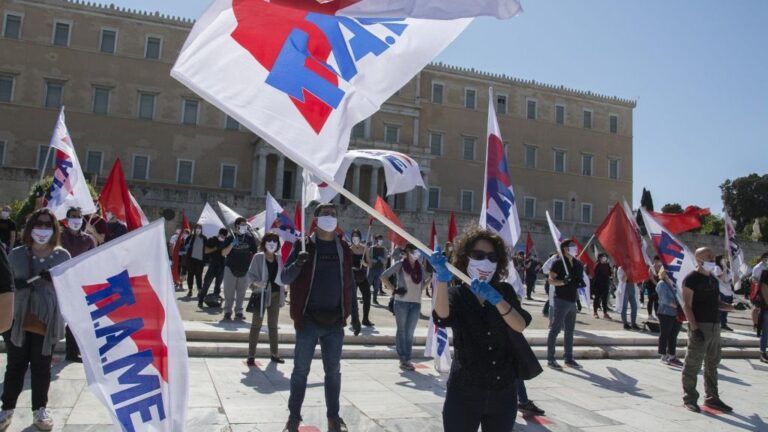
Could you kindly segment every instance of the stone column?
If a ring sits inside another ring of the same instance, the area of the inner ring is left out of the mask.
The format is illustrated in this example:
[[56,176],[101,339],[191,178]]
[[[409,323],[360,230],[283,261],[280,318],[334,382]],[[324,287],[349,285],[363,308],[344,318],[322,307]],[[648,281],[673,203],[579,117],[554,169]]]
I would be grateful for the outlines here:
[[260,150],[258,156],[258,167],[256,175],[256,193],[258,197],[264,197],[266,194],[266,171],[267,155],[264,150]]
[[294,199],[298,201],[302,200],[303,186],[303,168],[297,165],[295,170]]
[[360,165],[356,163],[353,163],[352,168],[353,166],[353,178],[352,191],[354,195],[359,196],[360,192]]
[[283,154],[278,154],[278,158],[275,175],[275,190],[272,195],[279,199],[284,198],[283,193],[284,180],[285,162],[285,158]]
[[258,197],[258,185],[259,163],[260,155],[258,146],[254,146],[254,150],[252,160],[252,171],[250,193],[251,197]]
[[429,208],[429,189],[430,185],[429,180],[429,173],[424,172],[422,175],[426,188],[423,190],[422,194],[421,211],[427,212]]
[[379,188],[378,187],[378,183],[379,173],[380,167],[376,166],[372,166],[371,173],[370,191],[370,195],[371,205],[375,203]]

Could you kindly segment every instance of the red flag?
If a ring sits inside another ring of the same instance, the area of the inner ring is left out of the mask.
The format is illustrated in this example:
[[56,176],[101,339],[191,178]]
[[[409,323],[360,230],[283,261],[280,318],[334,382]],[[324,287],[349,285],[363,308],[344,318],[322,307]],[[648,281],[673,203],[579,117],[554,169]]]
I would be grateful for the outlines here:
[[123,170],[120,159],[116,159],[100,195],[98,200],[101,208],[102,214],[106,217],[106,213],[111,213],[119,220],[124,223],[129,231],[142,227],[142,212],[131,198],[128,187],[126,183]]
[[617,202],[595,233],[596,238],[617,266],[621,266],[625,270],[628,282],[637,283],[645,281],[648,277],[648,270],[643,255],[641,240],[638,233],[633,227],[621,205]]
[[[399,219],[388,204],[378,195],[374,207],[375,211],[376,210],[398,226],[402,228],[403,226]],[[391,242],[396,245],[400,247],[404,247],[407,243],[405,239],[401,237],[394,232],[390,230],[388,237]]]
[[174,244],[172,252],[172,273],[173,279],[175,284],[180,284],[181,280],[179,272],[179,268],[180,260],[179,253],[182,245],[184,241],[183,236],[184,232],[190,230],[189,224],[185,214],[182,212],[182,223],[181,230],[178,235]]
[[296,229],[300,231],[302,230],[302,226],[303,210],[300,202],[297,202],[296,205],[294,215],[294,225]]
[[594,273],[595,264],[594,260],[590,257],[587,251],[583,251],[583,247],[579,241],[578,241],[574,235],[571,239],[574,242],[578,249],[579,259],[585,266],[587,270],[587,273],[590,278],[593,277]]
[[458,233],[458,232],[455,220],[455,216],[453,212],[451,212],[450,215],[449,221],[448,234],[447,238],[449,242],[453,242]]
[[435,221],[433,220],[431,228],[429,243],[429,246],[430,250],[434,251],[436,246],[436,239],[437,235]]
[[706,216],[710,214],[709,209],[704,209],[694,206],[688,206],[682,214],[668,213],[662,213],[650,212],[652,216],[668,230],[673,234],[677,234],[699,228],[701,225],[700,217]]
[[530,256],[531,252],[533,251],[534,245],[530,232],[528,232],[527,235],[525,249],[525,255],[526,257]]

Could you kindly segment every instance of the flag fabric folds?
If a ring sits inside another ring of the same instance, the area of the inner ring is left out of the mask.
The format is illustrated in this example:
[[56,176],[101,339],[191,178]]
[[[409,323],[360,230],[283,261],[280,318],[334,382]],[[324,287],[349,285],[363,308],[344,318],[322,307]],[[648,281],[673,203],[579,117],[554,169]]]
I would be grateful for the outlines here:
[[643,256],[647,266],[649,267],[653,264],[650,258],[647,253],[648,247],[646,240],[642,233],[637,221],[641,216],[637,213],[633,212],[630,206],[624,198],[623,203],[623,208],[627,217],[638,236],[641,238],[641,248]]
[[350,133],[353,127],[379,110],[382,104],[450,44],[472,20],[425,20],[409,18],[366,18],[335,15],[341,5],[334,2],[324,4],[308,1],[216,0],[197,21],[188,37],[170,74],[209,102],[238,121],[299,165],[315,173],[336,173],[348,148]]
[[458,233],[458,231],[455,219],[455,215],[453,211],[451,211],[449,219],[449,223],[447,236],[447,240],[452,243],[456,237]]
[[438,244],[437,241],[437,234],[435,221],[433,220],[431,228],[429,242],[429,247],[433,252]]
[[124,223],[129,231],[139,228],[146,223],[146,217],[134,199],[132,198],[125,180],[124,173],[120,159],[118,157],[115,161],[108,177],[98,199],[102,213],[106,218],[108,213],[113,214],[120,222]]
[[409,17],[433,19],[452,19],[465,17],[488,16],[504,19],[512,18],[522,12],[522,7],[517,0],[379,0],[347,0],[339,2],[344,8],[339,9],[339,14],[353,16],[380,17],[384,18],[399,17]]
[[683,279],[689,274],[695,270],[697,266],[695,256],[691,250],[673,234],[645,210],[640,209],[647,232],[662,263],[669,277],[676,285],[678,289],[676,292],[680,301],[683,285]]
[[297,228],[294,224],[293,218],[288,214],[271,194],[267,192],[266,205],[265,222],[263,226],[264,233],[272,232],[277,234],[286,242],[293,243],[299,238],[300,234]]
[[226,205],[219,201],[217,203],[220,210],[224,219],[224,222],[228,227],[233,225],[236,219],[242,217],[241,215]]
[[206,203],[198,220],[197,224],[202,227],[203,235],[209,238],[218,235],[218,231],[222,228],[225,228],[224,224],[210,205]]
[[648,279],[648,268],[643,253],[641,239],[621,205],[617,202],[611,210],[606,218],[598,228],[594,236],[605,251],[612,259],[615,265],[623,268],[626,273],[628,283],[640,283]]
[[531,234],[529,231],[527,234],[525,249],[525,256],[526,258],[530,256],[532,251],[534,250],[534,245]]
[[[402,228],[403,226],[401,222],[397,216],[391,208],[383,198],[378,195],[375,204],[373,208],[391,221],[396,225]],[[390,231],[388,237],[392,244],[400,247],[404,247],[408,242],[403,238],[394,232]]]
[[741,277],[749,273],[750,271],[749,267],[745,260],[743,249],[742,249],[736,236],[736,231],[732,221],[728,213],[726,211],[724,214],[725,247],[728,254],[731,265],[732,283],[735,285],[740,282]]
[[59,220],[65,219],[67,210],[71,207],[79,207],[83,214],[93,214],[97,211],[76,153],[73,142],[66,126],[64,108],[62,107],[49,144],[55,155],[55,162],[53,180],[48,195],[47,207],[55,216]]
[[51,269],[51,274],[61,312],[79,346],[89,389],[109,412],[118,430],[135,431],[173,432],[185,430],[188,399],[188,373],[186,337],[176,301],[167,262],[164,223],[161,219]]
[[590,277],[594,276],[594,271],[596,263],[591,256],[590,258],[589,252],[585,250],[582,245],[574,235],[571,239],[574,242],[578,249],[578,254],[579,260],[583,263],[586,270],[586,274]]
[[706,216],[710,214],[709,209],[703,209],[693,206],[688,206],[682,214],[649,212],[649,214],[653,217],[672,234],[677,234],[696,229],[701,227],[700,217]]
[[189,231],[190,227],[186,215],[182,212],[182,221],[181,228],[175,241],[172,249],[171,258],[171,265],[172,279],[175,285],[181,285],[180,266],[180,252],[184,242],[184,238],[183,237],[184,231]]

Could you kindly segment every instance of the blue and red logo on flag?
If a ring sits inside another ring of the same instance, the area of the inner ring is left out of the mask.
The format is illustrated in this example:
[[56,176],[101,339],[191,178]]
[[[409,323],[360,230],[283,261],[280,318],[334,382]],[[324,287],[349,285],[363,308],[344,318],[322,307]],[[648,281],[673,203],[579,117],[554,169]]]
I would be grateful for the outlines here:
[[53,206],[58,206],[63,203],[67,196],[74,193],[71,180],[71,176],[74,165],[73,161],[68,154],[58,149],[55,149],[55,169],[52,183],[48,198],[49,203]]
[[[487,168],[487,194],[485,198],[486,202],[486,224],[497,232],[501,231],[511,215],[511,210],[515,203],[515,197],[511,189],[511,182],[508,173],[508,168],[506,155],[504,150],[504,146],[499,137],[495,135],[490,135],[488,143]],[[497,205],[495,207],[490,205],[492,201]]]
[[[359,73],[357,63],[369,55],[379,56],[390,48],[405,31],[407,26],[402,19],[383,19],[353,18],[333,15],[339,10],[358,1],[347,0],[321,4],[314,0],[233,0],[233,8],[238,25],[231,35],[233,39],[252,54],[263,67],[270,71],[266,83],[288,96],[311,128],[319,134],[333,111],[341,105],[346,93],[340,86],[340,80],[349,82]],[[387,35],[382,38],[371,31],[376,25],[385,28]]]
[[665,231],[663,231],[659,234],[651,234],[651,237],[657,250],[663,266],[671,279],[676,285],[685,255],[685,251],[684,246],[677,241]]

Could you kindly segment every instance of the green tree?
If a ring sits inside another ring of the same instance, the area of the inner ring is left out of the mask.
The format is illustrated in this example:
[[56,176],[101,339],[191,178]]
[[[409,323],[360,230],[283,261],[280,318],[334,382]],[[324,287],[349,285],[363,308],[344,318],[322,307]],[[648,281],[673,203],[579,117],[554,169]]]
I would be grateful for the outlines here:
[[[643,187],[641,198],[641,207],[645,208],[648,212],[654,211],[653,201],[652,199],[651,192]],[[638,209],[636,216],[636,221],[642,235],[645,236],[647,235],[647,231],[645,227],[643,217]]]
[[685,211],[679,203],[669,203],[664,205],[660,210],[664,213],[677,214],[681,214]]
[[[11,217],[20,229],[24,226],[27,218],[35,209],[38,194],[46,195],[50,189],[53,179],[53,177],[45,177],[43,180],[35,183],[31,186],[30,191],[26,199],[14,201],[11,205],[12,208]],[[90,182],[87,182],[90,193],[95,200],[98,196]]]
[[747,176],[725,181],[720,186],[722,193],[722,198],[726,209],[734,222],[737,231],[742,231],[753,223],[755,219],[766,216],[768,209],[768,174],[760,175],[753,173]]

